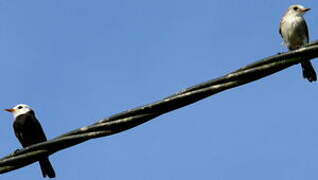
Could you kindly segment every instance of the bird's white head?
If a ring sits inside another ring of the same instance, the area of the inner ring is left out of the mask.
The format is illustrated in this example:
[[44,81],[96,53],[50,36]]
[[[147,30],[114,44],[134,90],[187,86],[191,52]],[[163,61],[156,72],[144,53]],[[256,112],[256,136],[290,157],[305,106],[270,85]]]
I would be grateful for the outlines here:
[[304,6],[300,5],[290,5],[288,9],[286,15],[299,16],[303,16],[306,12],[310,10],[310,8],[305,8]]
[[14,117],[15,118],[20,115],[27,113],[31,111],[33,111],[31,107],[25,104],[19,104],[10,109],[5,109],[5,111],[11,112]]

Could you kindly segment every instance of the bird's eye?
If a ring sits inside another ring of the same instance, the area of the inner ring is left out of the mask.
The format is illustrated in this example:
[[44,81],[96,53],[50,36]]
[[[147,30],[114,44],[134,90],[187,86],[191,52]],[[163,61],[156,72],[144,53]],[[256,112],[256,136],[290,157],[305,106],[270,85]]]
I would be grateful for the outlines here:
[[293,8],[293,10],[297,11],[298,9],[297,5],[296,7]]
[[18,109],[22,109],[23,107],[22,106],[18,106]]

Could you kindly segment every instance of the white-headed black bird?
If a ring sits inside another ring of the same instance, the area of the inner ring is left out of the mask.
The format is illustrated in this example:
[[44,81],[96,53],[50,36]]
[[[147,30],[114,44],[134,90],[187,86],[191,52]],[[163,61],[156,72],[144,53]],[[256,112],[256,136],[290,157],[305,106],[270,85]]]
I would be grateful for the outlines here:
[[[35,113],[30,106],[24,104],[21,104],[17,105],[11,109],[4,109],[7,111],[12,113],[14,118],[13,128],[16,136],[24,148],[25,147],[30,146],[30,145],[42,142],[47,140],[47,139],[43,130],[40,124],[35,115]],[[43,177],[55,178],[55,172],[47,156],[39,161]]]

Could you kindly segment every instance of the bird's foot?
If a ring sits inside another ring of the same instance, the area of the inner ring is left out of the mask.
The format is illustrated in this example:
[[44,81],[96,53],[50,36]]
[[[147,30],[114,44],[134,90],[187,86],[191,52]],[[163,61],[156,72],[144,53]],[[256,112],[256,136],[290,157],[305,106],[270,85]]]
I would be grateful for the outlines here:
[[21,151],[20,149],[16,149],[13,153],[14,154],[16,154]]

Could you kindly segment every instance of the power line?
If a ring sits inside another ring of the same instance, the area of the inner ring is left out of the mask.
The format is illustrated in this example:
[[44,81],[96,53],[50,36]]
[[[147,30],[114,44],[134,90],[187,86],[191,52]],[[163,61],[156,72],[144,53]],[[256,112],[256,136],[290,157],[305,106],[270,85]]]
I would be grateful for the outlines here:
[[241,68],[233,72],[220,77],[197,85],[183,90],[177,93],[156,102],[119,113],[88,126],[74,130],[48,141],[36,144],[17,151],[7,156],[0,159],[0,174],[5,173],[28,165],[37,161],[42,157],[47,156],[64,149],[84,142],[91,139],[107,136],[127,130],[146,122],[156,117],[174,110],[188,105],[220,92],[260,79],[280,71],[298,63],[304,60],[310,59],[318,57],[318,40],[309,44],[304,48],[268,57],[254,63]]

